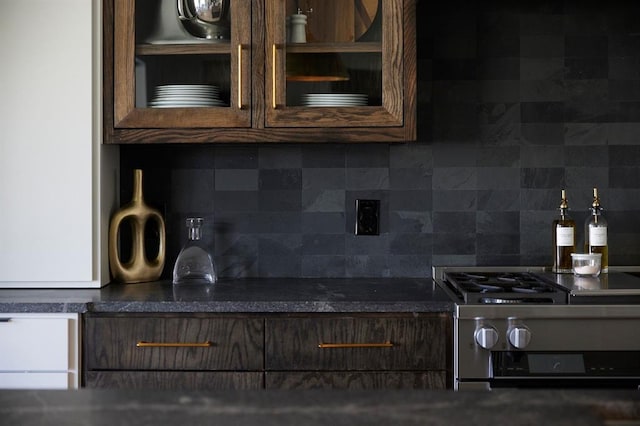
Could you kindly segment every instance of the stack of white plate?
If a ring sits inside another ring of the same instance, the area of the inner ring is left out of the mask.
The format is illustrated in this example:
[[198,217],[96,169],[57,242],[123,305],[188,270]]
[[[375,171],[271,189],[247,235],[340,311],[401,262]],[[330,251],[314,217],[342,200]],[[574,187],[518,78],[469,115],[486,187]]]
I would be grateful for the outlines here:
[[304,106],[317,107],[338,107],[345,106],[349,107],[358,106],[366,106],[368,102],[368,98],[366,94],[344,93],[327,93],[323,94],[319,93],[302,94],[302,103]]
[[153,99],[149,102],[149,106],[153,108],[172,108],[195,107],[207,107],[226,106],[219,96],[219,89],[217,86],[209,85],[191,84],[187,85],[183,84],[177,84],[173,85],[161,85],[156,87]]

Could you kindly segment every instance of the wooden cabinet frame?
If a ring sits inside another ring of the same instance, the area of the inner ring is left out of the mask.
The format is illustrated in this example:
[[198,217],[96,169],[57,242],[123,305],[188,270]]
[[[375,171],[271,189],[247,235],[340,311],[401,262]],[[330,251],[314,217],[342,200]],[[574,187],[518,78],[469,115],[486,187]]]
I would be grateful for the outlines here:
[[[321,43],[315,46],[288,46],[289,52],[329,49],[347,52],[368,52],[380,50],[383,60],[382,105],[378,107],[320,108],[298,107],[278,108],[282,101],[282,93],[273,91],[273,87],[284,87],[284,72],[272,72],[274,68],[282,70],[284,54],[283,8],[271,7],[272,3],[283,0],[235,0],[232,10],[234,23],[229,44],[161,46],[135,46],[134,0],[104,0],[104,142],[111,144],[144,143],[286,142],[404,142],[416,139],[416,0],[384,0],[382,4],[387,23],[384,27],[382,43],[364,43],[339,47]],[[231,59],[231,77],[230,106],[226,108],[174,108],[167,110],[134,107],[134,59],[136,54],[229,54]],[[281,56],[273,55],[274,47],[283,51]]]
[[[266,54],[266,69],[273,71],[266,73],[266,93],[267,105],[266,126],[271,127],[304,127],[309,123],[316,123],[318,127],[387,127],[402,126],[404,118],[403,102],[405,93],[403,84],[406,80],[404,73],[404,38],[398,37],[403,31],[403,0],[384,0],[382,13],[386,20],[383,30],[381,43],[351,43],[342,45],[338,43],[315,43],[287,46],[279,23],[285,21],[284,9],[276,6],[283,0],[267,0],[266,19],[266,50],[272,54]],[[382,106],[378,107],[316,108],[303,107],[283,108],[283,90],[276,90],[286,85],[285,72],[276,72],[285,68],[284,58],[286,52],[291,53],[315,52],[357,53],[378,52],[382,54],[382,73],[383,77],[382,98]]]
[[[232,29],[230,43],[220,43],[184,45],[147,45],[135,46],[135,1],[127,0],[113,0],[114,4],[114,82],[114,116],[113,120],[115,128],[176,128],[185,127],[184,122],[191,128],[234,127],[249,127],[251,123],[250,110],[247,105],[250,92],[248,84],[251,80],[250,61],[246,61],[240,70],[241,57],[248,57],[247,49],[251,46],[251,17],[249,0],[236,0],[231,11],[233,20],[235,24]],[[231,75],[238,77],[231,79],[231,103],[229,108],[177,108],[168,110],[160,108],[136,108],[134,104],[135,98],[135,56],[140,54],[149,55],[186,55],[195,53],[202,55],[229,54],[231,59]],[[244,99],[238,99],[241,94]]]

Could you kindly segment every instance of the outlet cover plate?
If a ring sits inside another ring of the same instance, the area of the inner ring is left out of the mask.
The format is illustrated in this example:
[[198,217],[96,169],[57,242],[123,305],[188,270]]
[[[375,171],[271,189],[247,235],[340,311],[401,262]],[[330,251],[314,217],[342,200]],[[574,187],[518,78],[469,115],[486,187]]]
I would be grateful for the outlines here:
[[380,200],[366,200],[358,199],[356,202],[356,210],[355,233],[357,235],[379,235],[380,219]]

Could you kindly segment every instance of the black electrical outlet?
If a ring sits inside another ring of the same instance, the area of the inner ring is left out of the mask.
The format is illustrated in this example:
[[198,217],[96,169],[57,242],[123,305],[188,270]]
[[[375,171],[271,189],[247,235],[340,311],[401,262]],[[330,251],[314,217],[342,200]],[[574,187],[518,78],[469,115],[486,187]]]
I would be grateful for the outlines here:
[[379,235],[380,211],[380,200],[356,200],[356,212],[355,235]]

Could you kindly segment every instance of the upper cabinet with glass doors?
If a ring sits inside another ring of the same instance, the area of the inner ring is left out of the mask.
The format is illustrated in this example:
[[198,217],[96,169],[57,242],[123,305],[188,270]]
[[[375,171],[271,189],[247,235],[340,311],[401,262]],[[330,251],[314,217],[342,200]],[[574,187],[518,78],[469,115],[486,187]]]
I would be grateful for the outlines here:
[[416,139],[416,69],[415,0],[105,0],[105,108],[105,143],[202,142],[236,142],[407,141]]

